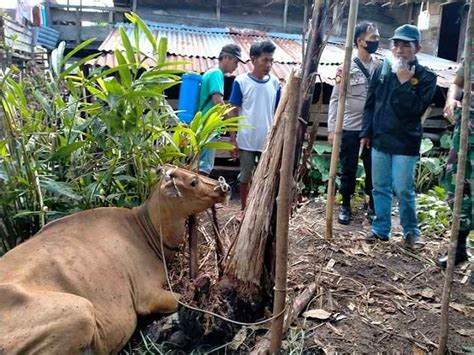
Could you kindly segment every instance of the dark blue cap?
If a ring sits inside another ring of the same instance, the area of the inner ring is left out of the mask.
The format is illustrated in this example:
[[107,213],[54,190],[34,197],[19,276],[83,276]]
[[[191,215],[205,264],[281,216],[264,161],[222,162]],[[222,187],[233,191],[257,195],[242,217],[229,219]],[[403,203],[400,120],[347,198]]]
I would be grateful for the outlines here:
[[413,25],[406,24],[399,27],[394,31],[394,36],[389,40],[400,40],[407,41],[411,42],[416,41],[419,43],[421,42],[421,33],[419,29],[415,26]]

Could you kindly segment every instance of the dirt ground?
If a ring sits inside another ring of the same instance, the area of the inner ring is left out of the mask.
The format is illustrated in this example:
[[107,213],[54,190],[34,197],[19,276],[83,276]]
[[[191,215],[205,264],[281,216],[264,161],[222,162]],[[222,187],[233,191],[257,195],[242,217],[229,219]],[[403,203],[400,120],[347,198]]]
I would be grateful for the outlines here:
[[[364,236],[371,229],[364,216],[362,207],[354,209],[354,219],[348,227],[334,223],[334,238],[330,241],[324,240],[325,226],[325,203],[308,200],[296,212],[291,220],[290,233],[288,288],[289,303],[311,283],[316,282],[316,292],[306,309],[311,314],[301,315],[292,325],[283,344],[284,349],[290,353],[331,353],[340,352],[373,353],[377,352],[429,354],[436,350],[440,325],[441,297],[445,273],[434,265],[435,258],[444,252],[447,245],[447,238],[429,239],[423,252],[414,253],[404,248],[397,217],[394,216],[394,235],[389,242],[365,243]],[[456,270],[451,301],[448,348],[451,353],[474,353],[474,289],[469,279],[470,265],[466,263]],[[201,216],[203,224],[200,228],[200,271],[216,277],[215,244],[209,217]],[[253,350],[260,337],[268,333],[269,324],[246,327],[232,342],[214,350],[217,354],[232,351],[247,353]],[[239,207],[233,200],[230,205],[218,209],[218,217],[222,235],[228,245],[240,226],[235,219]],[[183,250],[171,268],[172,285],[175,292],[185,292],[189,281],[188,274],[187,253]],[[269,309],[267,316],[272,317]]]

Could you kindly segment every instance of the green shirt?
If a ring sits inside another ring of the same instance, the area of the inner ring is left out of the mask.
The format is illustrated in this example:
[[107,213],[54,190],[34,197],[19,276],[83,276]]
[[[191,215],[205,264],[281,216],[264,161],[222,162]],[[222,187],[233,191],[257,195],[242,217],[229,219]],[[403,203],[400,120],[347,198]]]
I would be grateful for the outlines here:
[[224,96],[224,73],[218,68],[214,68],[209,70],[203,75],[201,87],[199,105],[198,109],[204,114],[211,108],[215,105],[212,100],[212,95],[218,93]]

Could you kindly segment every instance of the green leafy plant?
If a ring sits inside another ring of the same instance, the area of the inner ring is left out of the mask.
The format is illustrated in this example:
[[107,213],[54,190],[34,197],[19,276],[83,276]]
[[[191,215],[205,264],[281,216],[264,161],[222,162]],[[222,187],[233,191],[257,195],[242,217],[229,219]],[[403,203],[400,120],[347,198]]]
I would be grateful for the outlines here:
[[[428,138],[423,138],[420,149],[420,159],[417,165],[415,183],[416,191],[421,192],[425,192],[435,185],[439,184],[439,179],[441,178],[446,162],[446,155],[439,151],[435,151],[433,142]],[[446,135],[442,137],[441,144],[441,148],[449,147],[449,136]]]
[[443,235],[449,228],[451,217],[452,216],[451,211],[448,205],[445,201],[446,197],[446,192],[441,186],[435,186],[425,194],[418,194],[417,199],[417,215],[421,231],[424,236],[430,237]]
[[[203,116],[199,112],[189,126],[181,125],[165,100],[165,90],[179,83],[181,70],[173,69],[180,62],[166,62],[166,38],[156,40],[148,28],[137,15],[126,14],[133,26],[131,39],[123,29],[119,30],[124,50],[114,52],[118,66],[107,70],[96,70],[87,76],[79,69],[98,54],[93,54],[72,63],[70,59],[94,40],[84,41],[66,55],[64,42],[52,53],[52,70],[45,73],[32,67],[21,73],[13,67],[0,72],[0,98],[6,138],[0,139],[0,255],[35,233],[48,221],[80,210],[103,206],[136,206],[146,199],[157,178],[155,169],[165,163],[192,165],[202,148],[232,149],[230,144],[212,141],[220,132],[238,129],[240,117],[227,120],[222,117],[230,110],[225,106],[218,106]],[[156,66],[149,68],[144,65],[139,39],[143,32],[153,50]]]
[[311,195],[320,195],[326,193],[326,187],[329,176],[330,160],[328,157],[333,149],[328,145],[316,143],[313,147],[311,156],[309,160],[309,165],[307,175],[303,179],[303,193]]

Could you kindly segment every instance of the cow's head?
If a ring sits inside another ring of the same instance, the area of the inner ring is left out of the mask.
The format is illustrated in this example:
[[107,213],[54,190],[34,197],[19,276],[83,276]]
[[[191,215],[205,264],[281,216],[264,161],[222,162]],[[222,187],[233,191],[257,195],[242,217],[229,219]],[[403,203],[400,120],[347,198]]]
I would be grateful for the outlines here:
[[160,194],[160,200],[176,211],[176,213],[182,216],[186,216],[203,211],[217,203],[224,203],[230,196],[230,187],[222,178],[218,181],[204,176],[188,170],[172,166],[165,166],[162,172],[163,174],[159,188]]

